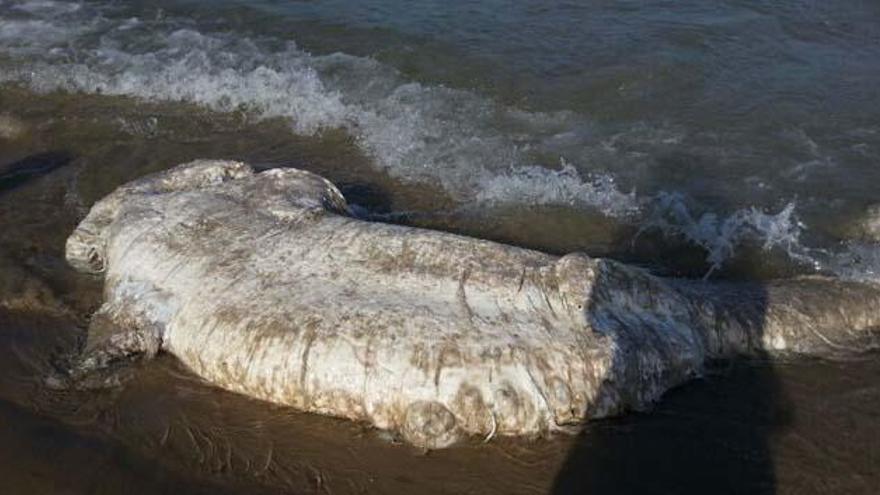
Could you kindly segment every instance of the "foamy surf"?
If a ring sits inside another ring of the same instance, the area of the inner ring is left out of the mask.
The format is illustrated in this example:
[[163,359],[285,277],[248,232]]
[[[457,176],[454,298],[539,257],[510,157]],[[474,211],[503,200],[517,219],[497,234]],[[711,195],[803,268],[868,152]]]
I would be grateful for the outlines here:
[[[294,133],[310,136],[328,129],[345,129],[372,160],[373,165],[397,181],[438,186],[464,208],[504,205],[558,206],[597,211],[620,222],[637,226],[640,233],[655,230],[705,249],[709,275],[724,265],[744,242],[769,250],[780,250],[810,270],[829,270],[854,278],[856,263],[839,261],[847,256],[806,248],[800,238],[807,226],[798,218],[795,203],[787,202],[774,212],[755,207],[738,208],[724,215],[697,207],[680,192],[663,192],[641,195],[596,163],[566,160],[565,152],[580,147],[590,120],[570,112],[533,112],[507,106],[472,91],[409,81],[394,68],[373,59],[340,53],[313,55],[287,40],[202,30],[190,19],[165,16],[149,19],[118,16],[111,5],[62,2],[0,2],[0,50],[11,59],[0,76],[2,82],[26,85],[38,93],[61,91],[133,97],[145,101],[186,102],[220,112],[241,112],[253,119],[284,118]],[[648,128],[634,138],[674,145],[682,140],[680,133]],[[591,145],[606,152],[617,152],[619,135]],[[557,167],[546,156],[560,157]],[[639,150],[626,151],[638,161]],[[581,153],[578,158],[588,160],[592,153]]]

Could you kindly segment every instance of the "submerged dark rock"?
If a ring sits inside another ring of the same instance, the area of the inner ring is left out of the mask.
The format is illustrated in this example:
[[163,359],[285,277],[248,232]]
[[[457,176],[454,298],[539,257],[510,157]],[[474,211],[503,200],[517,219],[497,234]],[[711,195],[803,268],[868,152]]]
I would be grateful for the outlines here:
[[62,151],[51,151],[31,155],[15,162],[0,166],[0,193],[16,188],[31,180],[47,174],[59,168],[63,167],[72,163],[75,158],[73,154]]

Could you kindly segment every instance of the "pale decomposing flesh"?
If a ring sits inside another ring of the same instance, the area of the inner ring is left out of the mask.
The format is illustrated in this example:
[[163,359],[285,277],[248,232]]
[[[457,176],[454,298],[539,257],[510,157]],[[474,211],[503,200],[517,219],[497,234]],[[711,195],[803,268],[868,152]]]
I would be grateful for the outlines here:
[[170,352],[197,375],[225,389],[304,411],[352,419],[395,432],[418,447],[442,448],[465,436],[538,435],[651,404],[666,391],[700,373],[707,359],[784,352],[825,356],[872,346],[880,317],[880,288],[821,277],[805,277],[759,284],[708,283],[658,278],[641,269],[580,254],[557,256],[443,232],[355,219],[337,187],[321,177],[298,169],[274,169],[258,173],[244,163],[200,160],[126,184],[96,204],[67,242],[67,258],[75,268],[105,276],[104,304],[92,318],[89,339],[77,369],[96,369],[120,358]]

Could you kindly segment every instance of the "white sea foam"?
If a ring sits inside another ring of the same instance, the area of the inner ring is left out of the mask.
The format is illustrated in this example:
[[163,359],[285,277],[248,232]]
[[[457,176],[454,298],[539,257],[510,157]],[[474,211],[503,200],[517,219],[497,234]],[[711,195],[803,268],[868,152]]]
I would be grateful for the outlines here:
[[676,193],[660,193],[654,199],[654,203],[639,233],[653,229],[658,229],[668,235],[679,236],[696,245],[703,247],[707,252],[707,261],[710,265],[708,276],[734,254],[736,247],[745,241],[758,242],[764,250],[784,249],[792,259],[813,265],[817,262],[801,244],[800,237],[805,225],[795,216],[795,203],[789,203],[777,213],[773,214],[765,212],[753,207],[738,210],[725,217],[721,217],[712,212],[707,212],[695,217],[683,196]]
[[[96,44],[57,50],[47,57],[30,56],[26,66],[1,76],[6,80],[23,81],[39,92],[61,90],[132,96],[144,99],[195,103],[219,111],[244,110],[257,118],[287,117],[295,133],[310,134],[329,128],[343,128],[350,132],[379,168],[397,179],[440,185],[446,193],[462,201],[484,200],[493,202],[510,201],[591,205],[613,215],[633,210],[633,196],[618,192],[612,180],[598,176],[582,179],[573,166],[558,172],[535,165],[525,151],[539,145],[542,139],[552,137],[569,116],[565,112],[541,114],[506,108],[474,93],[440,86],[428,86],[404,80],[394,69],[370,59],[337,53],[325,56],[312,56],[289,42],[281,45],[231,35],[205,34],[192,29],[173,29],[170,20],[167,33],[139,32],[129,18],[124,22],[106,22],[92,30],[103,33]],[[28,31],[5,19],[0,27],[24,39],[25,45],[45,48],[66,36],[77,42],[83,33],[60,29],[63,20],[27,21],[38,23],[42,32],[52,34],[41,41],[30,40]],[[503,197],[505,190],[516,196]]]
[[[339,53],[317,56],[299,49],[293,42],[199,31],[189,22],[167,18],[147,22],[134,18],[114,19],[87,5],[65,2],[32,1],[15,3],[15,9],[26,14],[0,17],[0,51],[18,60],[0,73],[0,81],[24,83],[37,92],[68,91],[130,96],[151,101],[188,102],[221,112],[243,111],[254,118],[287,118],[294,132],[309,135],[333,127],[347,130],[378,168],[397,180],[435,185],[462,204],[558,205],[594,209],[624,221],[642,222],[642,229],[659,229],[705,248],[711,269],[719,268],[742,241],[757,242],[767,249],[784,249],[795,259],[815,264],[798,242],[803,225],[797,220],[793,203],[774,215],[749,207],[722,218],[712,213],[692,214],[683,195],[668,192],[644,199],[620,189],[612,175],[600,171],[585,173],[566,161],[556,170],[538,164],[535,155],[564,155],[564,150],[575,148],[589,124],[571,112],[530,112],[501,105],[474,92],[407,81],[396,70],[373,59]],[[618,153],[638,157],[646,155],[640,135],[652,143],[679,144],[682,132],[639,130],[634,137],[624,132],[594,143],[597,153]],[[582,165],[590,163],[591,151],[577,152]]]
[[596,175],[585,178],[571,165],[563,161],[559,170],[551,170],[543,167],[527,166],[512,170],[505,174],[492,176],[485,181],[477,197],[481,201],[492,203],[518,202],[540,205],[565,205],[598,209],[608,215],[620,218],[632,218],[640,212],[640,203],[634,192],[624,193],[618,188],[613,177],[607,174]]

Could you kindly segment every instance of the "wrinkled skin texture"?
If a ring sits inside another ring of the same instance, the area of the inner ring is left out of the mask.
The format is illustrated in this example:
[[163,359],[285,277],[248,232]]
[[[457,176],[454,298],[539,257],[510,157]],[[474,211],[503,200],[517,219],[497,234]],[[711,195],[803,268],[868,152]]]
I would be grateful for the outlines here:
[[81,271],[105,274],[104,304],[93,317],[88,341],[77,372],[98,369],[125,357],[172,353],[201,377],[224,388],[305,411],[359,420],[396,432],[411,443],[426,448],[442,448],[467,435],[536,435],[650,404],[665,391],[699,374],[706,359],[770,351],[826,355],[862,349],[872,344],[880,296],[878,288],[819,278],[803,278],[756,286],[712,284],[660,279],[633,267],[576,253],[560,257],[447,233],[353,219],[339,190],[320,176],[291,168],[256,173],[244,163],[198,160],[123,186],[96,204],[67,242],[67,261]]

